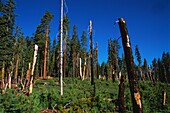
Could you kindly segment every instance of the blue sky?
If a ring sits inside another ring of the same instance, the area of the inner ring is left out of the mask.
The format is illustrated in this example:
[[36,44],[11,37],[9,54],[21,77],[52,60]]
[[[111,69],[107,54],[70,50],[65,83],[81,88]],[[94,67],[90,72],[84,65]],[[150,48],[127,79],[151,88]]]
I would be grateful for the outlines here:
[[[70,32],[71,37],[72,35],[72,28],[74,24],[77,25],[78,33],[79,38],[84,30],[88,31],[89,21],[92,20],[93,22],[93,30],[95,31],[93,34],[93,42],[99,42],[99,64],[103,61],[107,62],[107,44],[109,38],[116,38],[120,37],[120,34],[118,25],[114,25],[114,23],[117,19],[121,17],[125,19],[127,24],[128,29],[131,43],[134,54],[135,50],[135,45],[138,45],[141,54],[142,62],[145,57],[150,65],[153,58],[158,58],[162,56],[162,51],[170,52],[170,0],[65,0],[68,8],[68,12],[65,7],[65,13],[67,12],[70,22],[71,27]],[[43,16],[46,10],[48,10],[55,16],[51,24],[51,31],[50,36],[52,40],[57,34],[60,18],[60,0],[15,0],[17,8],[16,7],[16,12],[18,15],[16,22],[22,28],[25,35],[32,36],[35,31],[37,26],[40,22],[41,17]],[[120,48],[120,56],[122,53],[124,48]],[[122,46],[121,39],[118,40]]]

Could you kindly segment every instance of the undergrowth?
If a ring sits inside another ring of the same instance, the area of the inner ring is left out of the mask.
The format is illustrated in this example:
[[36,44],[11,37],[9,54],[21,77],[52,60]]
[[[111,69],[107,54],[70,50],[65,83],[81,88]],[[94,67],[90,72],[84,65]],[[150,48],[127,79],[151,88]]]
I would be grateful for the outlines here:
[[[39,113],[45,110],[53,110],[53,112],[74,113],[72,112],[81,113],[86,112],[90,113],[90,112],[94,113],[101,112],[117,112],[118,85],[118,82],[113,83],[111,80],[105,81],[107,80],[95,80],[95,94],[94,91],[94,86],[91,86],[89,78],[83,81],[77,78],[64,78],[64,92],[63,96],[60,96],[60,85],[56,83],[56,80],[39,80],[35,81],[34,87],[33,89],[33,93],[28,96],[25,96],[22,91],[15,89],[7,89],[6,94],[0,94],[0,113]],[[139,82],[139,83],[142,100],[144,113],[166,113],[170,112],[170,90],[169,85],[165,85],[161,83],[157,83],[153,84],[153,83],[147,81],[143,82]],[[133,110],[130,93],[128,84],[126,81],[125,86],[125,98],[126,112],[131,113]],[[162,105],[163,101],[163,94],[162,92],[164,88],[165,86],[167,90],[167,102],[165,106]]]

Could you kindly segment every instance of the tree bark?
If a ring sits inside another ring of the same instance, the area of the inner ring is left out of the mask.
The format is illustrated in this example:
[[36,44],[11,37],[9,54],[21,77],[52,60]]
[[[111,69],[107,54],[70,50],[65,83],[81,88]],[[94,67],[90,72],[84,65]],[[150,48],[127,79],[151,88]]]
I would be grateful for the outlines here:
[[18,71],[19,58],[19,55],[17,55],[16,60],[16,65],[14,78],[14,84],[17,84]]
[[166,89],[164,89],[163,94],[163,106],[167,105],[166,104]]
[[86,56],[85,58],[84,66],[83,73],[82,82],[85,78],[86,70]]
[[29,86],[31,74],[31,63],[29,63],[28,69],[26,74],[26,78],[24,84],[24,88],[27,88]]
[[9,71],[8,78],[8,88],[11,89],[11,80],[14,68],[13,64],[14,63],[10,62],[11,64],[11,68],[13,68]]
[[140,92],[138,84],[138,77],[139,76],[135,75],[134,64],[132,53],[132,51],[130,41],[128,34],[128,29],[127,31],[125,20],[123,18],[119,18],[119,26],[121,34],[122,40],[125,56],[126,63],[128,74],[129,84],[130,88],[131,96],[133,107],[133,112],[136,113],[143,113],[143,111],[141,99]]
[[11,89],[11,77],[12,73],[10,72],[8,76],[8,88]]
[[24,59],[23,62],[22,66],[23,65],[22,67],[21,78],[21,80],[22,90],[24,90],[24,88],[25,88],[23,83],[24,73]]
[[73,65],[73,77],[75,77],[75,56],[73,52],[73,61],[72,59]]
[[2,79],[1,84],[2,94],[5,94],[5,83],[4,79],[5,71],[5,62],[3,62],[2,67]]
[[48,69],[46,69],[47,63],[46,65],[47,61],[46,58],[47,60],[47,55],[48,41],[48,24],[46,27],[46,39],[45,44],[44,57],[44,70],[43,79],[46,79],[46,74],[47,74],[46,70]]

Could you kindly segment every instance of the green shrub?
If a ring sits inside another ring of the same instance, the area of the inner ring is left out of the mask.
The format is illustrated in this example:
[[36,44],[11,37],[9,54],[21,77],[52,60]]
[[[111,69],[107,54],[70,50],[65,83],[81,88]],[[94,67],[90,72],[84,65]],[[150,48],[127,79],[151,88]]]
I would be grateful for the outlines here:
[[[13,113],[38,113],[45,109],[54,109],[60,112],[71,113],[75,113],[90,112],[94,113],[101,112],[117,112],[118,85],[118,82],[113,83],[111,80],[105,81],[95,80],[95,84],[96,92],[94,97],[94,91],[89,79],[85,79],[84,82],[77,78],[64,78],[64,95],[60,97],[60,88],[59,84],[55,85],[55,80],[39,80],[35,81],[34,87],[33,89],[33,93],[28,96],[25,96],[22,91],[18,91],[15,89],[7,89],[6,94],[0,94],[0,113],[6,113],[8,112]],[[142,82],[142,80],[139,84],[142,99],[143,107],[144,112],[149,113],[149,112],[158,113],[166,113],[170,112],[170,85],[166,85],[161,83],[156,83],[154,84],[150,82],[146,81]],[[125,86],[125,98],[126,112],[129,113],[133,111],[133,109],[129,87],[129,85],[126,81]],[[165,106],[162,106],[163,96],[162,92],[165,86],[167,90],[167,102]]]

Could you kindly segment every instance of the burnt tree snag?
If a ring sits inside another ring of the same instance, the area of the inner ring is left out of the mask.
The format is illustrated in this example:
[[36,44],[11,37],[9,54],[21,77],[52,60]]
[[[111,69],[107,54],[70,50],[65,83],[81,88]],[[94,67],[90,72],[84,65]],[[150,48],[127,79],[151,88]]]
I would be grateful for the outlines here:
[[91,85],[94,85],[94,81],[93,68],[93,47],[92,34],[92,21],[90,21],[90,51],[91,65]]
[[138,77],[135,73],[134,63],[133,59],[131,46],[130,41],[128,34],[128,30],[127,29],[125,20],[122,18],[117,19],[119,20],[119,26],[122,39],[123,46],[124,50],[125,56],[126,65],[128,73],[128,77],[130,89],[132,102],[133,106],[133,113],[143,113],[143,111],[141,99],[140,92],[138,84]]

